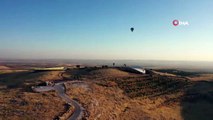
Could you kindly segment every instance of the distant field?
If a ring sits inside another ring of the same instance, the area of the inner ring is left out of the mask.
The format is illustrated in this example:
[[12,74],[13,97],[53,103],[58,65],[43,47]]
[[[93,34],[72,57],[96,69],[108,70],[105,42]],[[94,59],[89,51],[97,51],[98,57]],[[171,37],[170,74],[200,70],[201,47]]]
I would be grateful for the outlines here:
[[162,72],[163,73],[167,73],[177,75],[186,77],[193,76],[197,76],[202,73],[198,72],[193,72],[183,71],[175,69],[155,69],[155,71]]
[[65,67],[53,67],[47,68],[43,67],[45,68],[32,68],[32,70],[39,71],[61,71],[65,70]]

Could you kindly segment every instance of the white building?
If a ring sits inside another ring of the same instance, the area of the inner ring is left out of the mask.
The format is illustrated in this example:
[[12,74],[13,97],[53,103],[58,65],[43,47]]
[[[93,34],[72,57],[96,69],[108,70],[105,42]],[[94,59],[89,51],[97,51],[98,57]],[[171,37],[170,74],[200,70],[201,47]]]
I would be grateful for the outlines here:
[[146,70],[142,68],[131,68],[143,74],[146,74]]

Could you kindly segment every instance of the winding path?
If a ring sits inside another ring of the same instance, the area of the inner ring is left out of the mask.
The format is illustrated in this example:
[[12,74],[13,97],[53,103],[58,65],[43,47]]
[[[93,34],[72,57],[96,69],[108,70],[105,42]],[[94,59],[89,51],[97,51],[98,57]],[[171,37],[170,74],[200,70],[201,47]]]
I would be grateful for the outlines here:
[[57,83],[53,86],[42,86],[32,87],[34,91],[39,92],[43,92],[53,90],[55,90],[61,98],[69,104],[73,106],[74,106],[75,109],[73,114],[67,119],[70,120],[80,120],[83,116],[83,110],[84,110],[82,106],[76,101],[72,99],[70,99],[68,95],[65,92],[66,89],[64,84],[63,82],[61,83]]

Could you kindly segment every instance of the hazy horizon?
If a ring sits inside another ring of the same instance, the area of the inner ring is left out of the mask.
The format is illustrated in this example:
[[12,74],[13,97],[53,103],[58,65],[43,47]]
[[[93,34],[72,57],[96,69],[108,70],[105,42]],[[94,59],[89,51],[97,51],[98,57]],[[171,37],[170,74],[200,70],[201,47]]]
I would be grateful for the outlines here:
[[112,66],[114,62],[116,65],[117,66],[122,66],[125,64],[128,66],[136,67],[155,68],[162,68],[177,69],[190,71],[205,72],[213,72],[213,62],[201,61],[179,61],[161,60],[101,60],[83,59],[49,59],[31,60],[27,59],[23,60],[24,59],[19,60],[9,59],[11,60],[5,59],[6,60],[0,59],[0,65],[9,64],[22,64],[26,65],[37,64],[53,64],[57,65],[70,64],[80,64],[88,66],[105,65],[107,65]]
[[[79,1],[55,0],[39,0],[35,1],[23,0],[16,1],[0,0],[0,58],[3,59],[103,59],[114,60],[118,59],[145,60],[163,60],[186,61],[213,61],[213,17],[212,13],[213,9],[213,0],[208,0],[203,1],[195,0],[180,0],[176,1],[166,0],[159,1],[155,0],[106,0],[85,0]],[[171,21],[176,20],[189,22],[189,25],[174,26]],[[134,32],[130,31],[131,26],[135,28]]]

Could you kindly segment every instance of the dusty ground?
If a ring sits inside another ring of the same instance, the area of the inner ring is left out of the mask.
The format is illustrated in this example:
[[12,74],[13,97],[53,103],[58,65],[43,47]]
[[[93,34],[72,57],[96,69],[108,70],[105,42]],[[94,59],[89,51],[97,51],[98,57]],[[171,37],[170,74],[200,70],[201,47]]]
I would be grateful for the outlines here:
[[1,74],[0,77],[0,120],[39,120],[37,119],[44,120],[51,120],[57,116],[58,116],[64,112],[65,112],[65,103],[57,96],[55,92],[43,93],[38,93],[32,92],[31,87],[31,86],[39,84],[43,83],[42,82],[39,78],[43,78],[44,73],[21,72],[20,72],[17,72],[13,73],[9,73]]
[[213,74],[200,74],[199,76],[195,76],[189,77],[188,78],[193,81],[213,81]]

